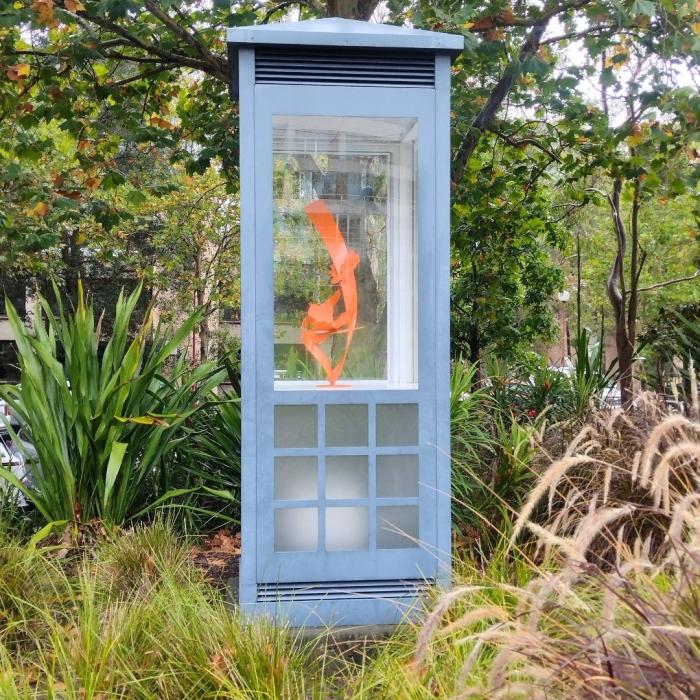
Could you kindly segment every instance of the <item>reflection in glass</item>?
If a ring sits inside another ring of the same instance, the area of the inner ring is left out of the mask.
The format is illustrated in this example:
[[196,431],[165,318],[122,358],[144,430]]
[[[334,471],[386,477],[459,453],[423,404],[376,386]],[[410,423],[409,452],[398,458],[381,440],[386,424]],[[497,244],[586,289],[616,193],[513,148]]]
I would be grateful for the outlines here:
[[418,497],[418,455],[378,455],[376,465],[377,484],[376,493],[377,497]]
[[316,447],[318,443],[317,408],[315,405],[276,405],[274,409],[274,447],[281,448]]
[[327,405],[325,414],[326,424],[326,446],[331,447],[354,446],[368,446],[368,406],[364,404],[338,404],[336,405]]
[[306,456],[304,457],[275,457],[274,494],[274,498],[280,500],[297,500],[314,499],[318,498],[317,481],[317,457]]
[[[415,383],[416,351],[415,179],[416,119],[309,116],[274,116],[273,123],[274,343],[274,372],[276,380],[336,380],[328,373],[337,371],[338,381],[354,379],[387,380],[397,383]],[[323,234],[323,215],[331,224]]]
[[377,549],[392,549],[415,548],[419,546],[418,540],[419,532],[419,511],[418,506],[386,506],[377,508]]
[[376,408],[376,440],[378,446],[418,446],[419,429],[418,424],[418,404],[378,404]]

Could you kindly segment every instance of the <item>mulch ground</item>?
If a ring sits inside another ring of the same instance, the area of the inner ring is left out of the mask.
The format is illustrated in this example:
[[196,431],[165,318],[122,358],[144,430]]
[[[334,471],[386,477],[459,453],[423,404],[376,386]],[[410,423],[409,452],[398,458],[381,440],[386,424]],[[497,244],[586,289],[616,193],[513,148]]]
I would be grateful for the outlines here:
[[223,528],[212,535],[203,540],[202,544],[192,549],[192,561],[212,583],[226,585],[229,580],[238,576],[241,547],[240,533],[234,533],[226,528]]

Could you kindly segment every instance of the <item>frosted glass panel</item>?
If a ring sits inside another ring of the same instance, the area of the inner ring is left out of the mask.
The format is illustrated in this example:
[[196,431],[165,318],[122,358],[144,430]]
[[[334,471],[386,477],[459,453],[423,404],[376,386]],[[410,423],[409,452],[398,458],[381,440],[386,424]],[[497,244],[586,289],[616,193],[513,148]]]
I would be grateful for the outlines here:
[[369,532],[368,509],[364,507],[328,507],[326,511],[326,551],[369,549]]
[[418,497],[418,455],[378,455],[376,468],[377,474],[377,497]]
[[275,510],[274,521],[274,548],[276,552],[295,551],[316,551],[318,543],[318,517],[316,508],[290,508]]
[[377,508],[377,548],[383,549],[418,548],[419,522],[419,511],[418,506],[388,506]]
[[413,446],[418,445],[418,404],[378,404],[376,409],[377,413],[376,438],[378,446]]
[[326,410],[326,446],[336,447],[351,446],[368,446],[368,405],[342,404],[337,405],[327,405]]
[[368,456],[326,456],[326,498],[334,499],[367,498],[368,494]]
[[274,495],[275,499],[293,500],[314,499],[318,498],[317,477],[317,457],[275,457]]
[[318,442],[317,407],[313,405],[308,406],[298,405],[276,405],[275,410],[274,433],[274,444],[276,448],[316,447]]

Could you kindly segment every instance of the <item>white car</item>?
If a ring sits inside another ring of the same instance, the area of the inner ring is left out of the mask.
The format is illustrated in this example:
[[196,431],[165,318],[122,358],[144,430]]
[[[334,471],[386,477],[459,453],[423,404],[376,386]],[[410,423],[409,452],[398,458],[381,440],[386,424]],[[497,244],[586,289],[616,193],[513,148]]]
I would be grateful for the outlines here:
[[[8,470],[23,483],[29,486],[33,486],[33,469],[38,462],[36,449],[32,443],[22,438],[22,431],[18,422],[10,416],[5,402],[0,401],[0,443],[0,468]],[[23,494],[13,487],[6,480],[0,479],[0,498],[4,499],[8,494],[19,506],[26,506],[27,502]],[[11,426],[12,432],[8,429],[7,422]]]

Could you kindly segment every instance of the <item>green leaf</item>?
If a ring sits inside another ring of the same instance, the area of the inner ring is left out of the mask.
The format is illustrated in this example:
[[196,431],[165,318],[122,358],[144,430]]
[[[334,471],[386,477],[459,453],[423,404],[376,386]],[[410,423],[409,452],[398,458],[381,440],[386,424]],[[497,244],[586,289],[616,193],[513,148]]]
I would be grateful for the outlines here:
[[656,12],[656,3],[652,0],[634,0],[632,7],[632,12],[636,14],[641,14],[645,15],[649,17],[653,17]]
[[39,543],[40,542],[51,534],[54,530],[64,526],[71,521],[65,519],[63,520],[51,521],[35,533],[30,539],[26,547],[28,551],[35,551]]
[[111,450],[107,469],[103,502],[103,507],[105,512],[109,512],[110,508],[108,506],[112,491],[123,462],[128,445],[126,442],[114,442]]
[[124,176],[120,172],[113,170],[109,170],[104,176],[102,180],[102,187],[106,190],[110,190],[115,189],[120,185],[124,184],[125,180]]
[[137,206],[142,204],[147,201],[147,196],[143,192],[134,189],[129,191],[126,196],[127,201],[132,205]]

